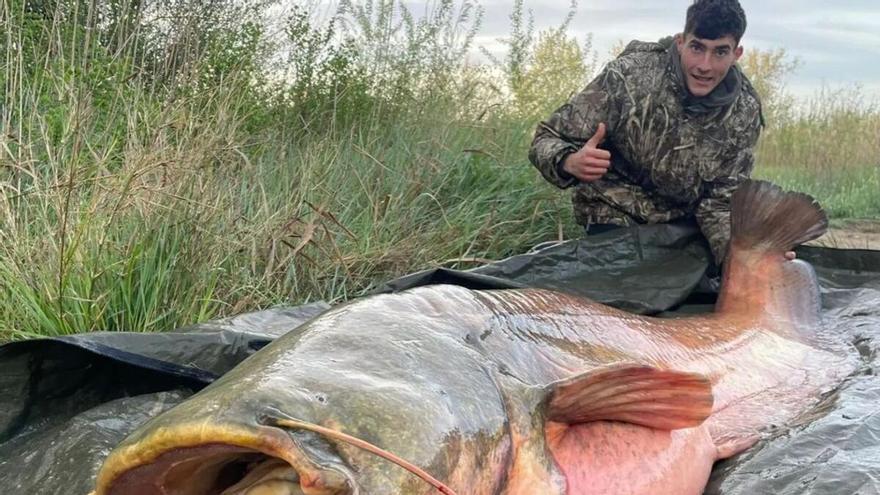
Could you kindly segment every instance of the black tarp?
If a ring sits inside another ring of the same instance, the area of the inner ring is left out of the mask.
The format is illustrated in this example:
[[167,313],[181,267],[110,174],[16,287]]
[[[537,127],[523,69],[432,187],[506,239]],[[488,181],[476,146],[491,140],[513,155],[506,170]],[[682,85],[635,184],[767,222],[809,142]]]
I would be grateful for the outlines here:
[[[97,333],[11,343],[0,348],[0,489],[3,493],[85,495],[92,489],[95,472],[111,448],[136,426],[188,397],[281,334],[291,331],[329,306],[320,303],[294,308],[279,308],[196,325],[161,334]],[[798,255],[813,264],[821,279],[825,324],[839,332],[861,358],[861,367],[811,416],[814,420],[803,426],[779,430],[742,455],[717,464],[706,494],[880,494],[880,325],[880,251],[802,247]],[[440,269],[425,271],[388,282],[377,291],[393,291],[433,283],[454,283],[477,289],[508,287],[545,287],[585,296],[631,311],[663,315],[711,311],[715,284],[705,272],[713,272],[705,243],[693,228],[680,226],[645,226],[606,233],[577,241],[569,241],[467,271]]]

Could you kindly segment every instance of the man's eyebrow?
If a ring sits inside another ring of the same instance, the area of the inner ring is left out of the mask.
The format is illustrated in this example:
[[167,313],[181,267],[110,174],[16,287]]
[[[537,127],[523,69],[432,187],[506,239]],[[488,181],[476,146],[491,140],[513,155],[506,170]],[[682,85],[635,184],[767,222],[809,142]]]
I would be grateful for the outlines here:
[[[731,50],[734,48],[729,44],[720,45],[712,48],[714,51]],[[697,39],[692,39],[689,44],[693,46],[697,46],[699,47],[706,48],[707,46],[706,44]]]

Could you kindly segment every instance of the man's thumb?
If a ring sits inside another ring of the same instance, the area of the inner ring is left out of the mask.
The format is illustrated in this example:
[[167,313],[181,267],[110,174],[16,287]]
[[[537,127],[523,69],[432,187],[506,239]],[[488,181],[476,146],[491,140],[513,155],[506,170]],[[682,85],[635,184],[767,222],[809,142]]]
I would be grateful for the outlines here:
[[606,127],[604,123],[599,123],[596,133],[587,141],[586,146],[595,148],[604,141],[606,133]]

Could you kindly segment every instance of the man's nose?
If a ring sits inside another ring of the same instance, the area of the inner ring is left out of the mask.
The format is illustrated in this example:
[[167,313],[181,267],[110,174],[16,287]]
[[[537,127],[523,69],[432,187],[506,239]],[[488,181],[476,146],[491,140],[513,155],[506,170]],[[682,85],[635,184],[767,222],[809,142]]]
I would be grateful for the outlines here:
[[699,71],[703,72],[707,72],[711,70],[711,55],[708,50],[701,54],[696,67]]

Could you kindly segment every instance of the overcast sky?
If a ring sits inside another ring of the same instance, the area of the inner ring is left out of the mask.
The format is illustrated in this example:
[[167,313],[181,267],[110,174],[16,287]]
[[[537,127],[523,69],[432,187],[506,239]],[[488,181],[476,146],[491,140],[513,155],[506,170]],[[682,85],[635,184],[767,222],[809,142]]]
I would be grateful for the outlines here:
[[[788,90],[799,96],[808,96],[824,87],[839,88],[860,84],[871,99],[880,100],[880,0],[740,0],[748,19],[748,28],[742,42],[744,46],[764,49],[783,48],[802,63],[787,82]],[[612,46],[621,41],[636,39],[651,41],[683,30],[686,9],[692,0],[579,0],[578,12],[569,32],[583,41],[590,32],[600,60],[608,60]],[[498,55],[502,54],[503,46],[497,39],[510,34],[510,16],[513,0],[475,0],[485,11],[482,27],[475,43]],[[558,26],[565,18],[570,0],[524,0],[525,7],[533,12],[537,30]],[[430,0],[402,0],[416,16],[434,2]],[[333,10],[334,0],[304,0],[323,9]]]
[[[782,48],[801,61],[801,67],[789,78],[788,87],[794,94],[807,95],[825,86],[838,87],[859,82],[872,97],[880,97],[880,0],[740,0],[748,18],[748,27],[742,42],[744,46],[766,49]],[[594,46],[602,59],[607,58],[610,48],[620,40],[628,41],[632,39],[655,40],[683,29],[685,13],[692,0],[580,0],[578,12],[569,32],[582,39],[588,32],[594,35]],[[481,0],[481,4],[486,12],[483,28],[477,43],[490,49],[498,49],[497,38],[509,33],[511,0]],[[564,0],[525,0],[526,7],[532,9],[537,28],[556,26],[564,19],[568,2]]]

